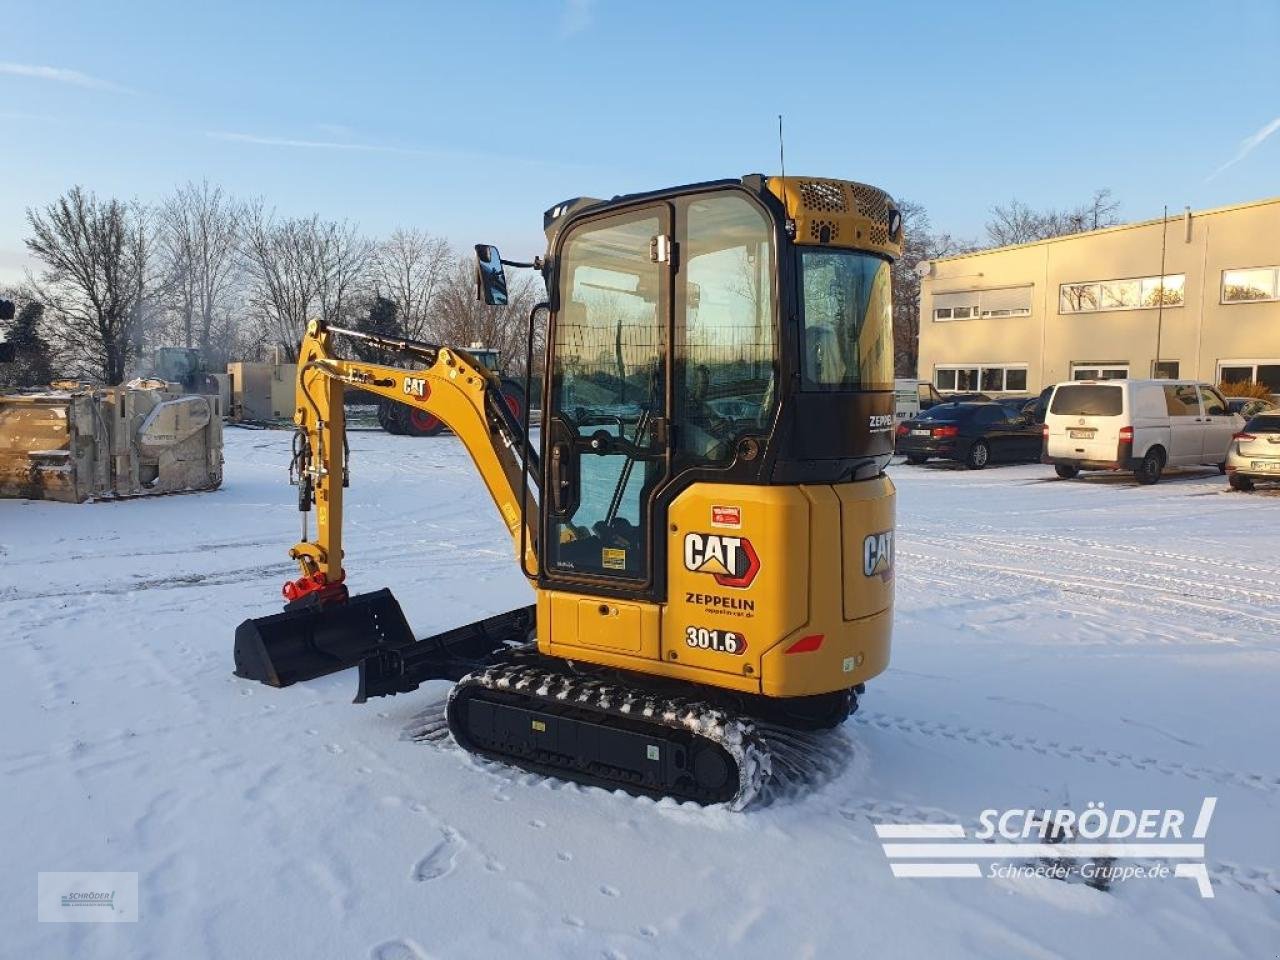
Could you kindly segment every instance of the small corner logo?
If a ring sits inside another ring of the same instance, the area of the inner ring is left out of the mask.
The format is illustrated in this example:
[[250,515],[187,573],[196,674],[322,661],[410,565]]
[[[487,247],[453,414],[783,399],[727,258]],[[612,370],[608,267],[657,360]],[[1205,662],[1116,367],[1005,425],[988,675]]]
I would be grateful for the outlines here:
[[883,532],[870,534],[864,540],[863,548],[864,556],[864,577],[879,576],[885,582],[893,577],[894,545],[894,530],[888,530]]
[[39,872],[38,877],[37,918],[39,922],[66,923],[126,923],[137,922],[139,917],[138,873],[131,872]]

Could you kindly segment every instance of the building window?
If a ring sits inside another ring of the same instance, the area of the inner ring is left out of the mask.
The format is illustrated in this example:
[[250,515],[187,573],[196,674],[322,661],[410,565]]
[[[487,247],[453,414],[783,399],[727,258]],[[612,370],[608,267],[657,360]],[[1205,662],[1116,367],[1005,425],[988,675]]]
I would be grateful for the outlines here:
[[1234,303],[1263,301],[1280,299],[1280,267],[1264,267],[1247,269],[1223,270],[1221,303]]
[[1072,364],[1072,380],[1098,380],[1127,379],[1129,375],[1129,364]]
[[1220,361],[1218,365],[1218,383],[1244,383],[1248,382],[1264,384],[1268,386],[1273,394],[1280,394],[1280,359]]
[[1157,361],[1153,363],[1153,371],[1152,376],[1156,379],[1179,379],[1180,373],[1180,361]]
[[940,392],[1021,392],[1027,389],[1027,366],[982,366],[948,366],[935,368],[935,385]]
[[1157,276],[1082,283],[1064,284],[1060,285],[1059,313],[1074,313],[1157,308],[1162,302],[1166,306],[1181,306],[1184,301],[1185,275],[1167,275],[1162,278]]
[[935,293],[933,300],[933,317],[935,321],[964,320],[982,318],[1022,317],[1031,315],[1032,285],[971,291]]

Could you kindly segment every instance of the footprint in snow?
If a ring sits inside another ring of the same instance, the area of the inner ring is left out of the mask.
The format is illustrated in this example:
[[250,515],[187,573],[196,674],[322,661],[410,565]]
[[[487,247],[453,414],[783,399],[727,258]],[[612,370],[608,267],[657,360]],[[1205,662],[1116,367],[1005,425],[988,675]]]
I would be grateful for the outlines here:
[[448,875],[455,869],[457,856],[460,850],[462,842],[456,832],[446,827],[442,832],[442,839],[422,858],[414,865],[411,875],[412,879],[418,882],[423,882],[438,879]]
[[567,851],[561,851],[556,854],[558,859],[563,862],[569,862],[573,860],[573,854]]
[[429,960],[428,955],[416,944],[412,940],[404,939],[394,939],[371,947],[369,955],[372,960]]
[[578,917],[566,914],[562,918],[562,922],[568,926],[577,929],[581,929],[585,927],[585,922]]
[[599,891],[602,895],[613,898],[620,896],[620,891],[615,887],[606,884],[599,887]]
[[332,754],[336,755],[344,753],[344,749],[339,745],[335,743],[331,743],[326,745],[325,749]]

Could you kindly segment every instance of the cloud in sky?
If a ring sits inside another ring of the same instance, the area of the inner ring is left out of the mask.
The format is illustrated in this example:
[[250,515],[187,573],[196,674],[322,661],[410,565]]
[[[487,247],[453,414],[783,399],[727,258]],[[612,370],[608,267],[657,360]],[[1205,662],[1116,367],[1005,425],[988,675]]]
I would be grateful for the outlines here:
[[562,37],[568,37],[581,32],[589,27],[593,18],[593,10],[594,0],[565,0],[565,5],[561,13],[560,31]]
[[463,160],[484,161],[578,170],[592,168],[575,162],[481,151],[440,148],[422,148],[402,147],[378,143],[344,140],[299,138],[261,135],[232,131],[205,131],[205,137],[224,142],[291,149],[380,154],[407,157],[439,159],[445,157]]
[[1276,117],[1253,134],[1241,141],[1236,155],[1216,169],[1205,181],[1212,180],[1229,168],[1242,161],[1254,150],[1266,140],[1280,129],[1280,117]]
[[347,151],[389,153],[407,155],[426,156],[428,152],[379,144],[346,141],[305,139],[263,136],[238,132],[210,131],[207,136],[219,140],[257,145],[303,149],[340,150]]
[[0,62],[0,74],[50,81],[88,88],[116,92],[132,92],[130,89],[114,82],[91,76],[77,70],[41,65],[23,64],[11,62]]

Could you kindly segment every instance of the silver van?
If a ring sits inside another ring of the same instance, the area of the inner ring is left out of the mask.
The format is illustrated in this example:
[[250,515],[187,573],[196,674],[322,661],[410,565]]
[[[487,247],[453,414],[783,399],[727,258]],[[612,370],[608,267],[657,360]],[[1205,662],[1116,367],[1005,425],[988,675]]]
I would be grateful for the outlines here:
[[1043,430],[1044,462],[1054,464],[1059,478],[1074,478],[1080,470],[1132,470],[1137,481],[1146,485],[1158,482],[1166,466],[1215,465],[1224,470],[1231,439],[1244,423],[1212,385],[1196,381],[1123,379],[1070,381],[1057,384],[1049,402]]

